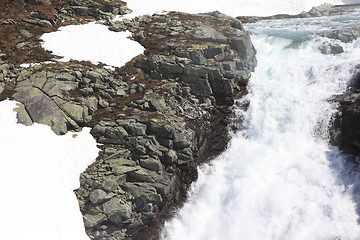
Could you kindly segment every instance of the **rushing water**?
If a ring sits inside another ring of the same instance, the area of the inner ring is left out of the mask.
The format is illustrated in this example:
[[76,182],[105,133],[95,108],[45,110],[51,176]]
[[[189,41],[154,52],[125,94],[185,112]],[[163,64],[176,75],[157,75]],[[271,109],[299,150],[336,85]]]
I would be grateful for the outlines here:
[[[337,29],[346,29],[355,26],[360,19],[359,11],[344,16],[315,18],[264,21],[246,26],[253,33],[252,39],[257,51],[258,66],[250,81],[249,96],[239,101],[250,101],[249,109],[245,112],[238,110],[239,114],[245,117],[245,129],[236,133],[227,150],[210,164],[201,167],[198,181],[192,186],[188,201],[178,212],[174,219],[166,223],[163,232],[163,239],[182,240],[233,240],[237,239],[256,240],[328,240],[332,239],[351,240],[360,239],[357,209],[360,203],[356,199],[359,180],[359,175],[351,171],[351,165],[346,160],[349,156],[343,154],[335,147],[327,145],[328,127],[337,104],[328,101],[331,97],[344,91],[351,76],[353,67],[360,62],[360,40],[345,43],[318,35]],[[344,53],[334,55],[321,53],[319,47],[337,44],[343,47]]]

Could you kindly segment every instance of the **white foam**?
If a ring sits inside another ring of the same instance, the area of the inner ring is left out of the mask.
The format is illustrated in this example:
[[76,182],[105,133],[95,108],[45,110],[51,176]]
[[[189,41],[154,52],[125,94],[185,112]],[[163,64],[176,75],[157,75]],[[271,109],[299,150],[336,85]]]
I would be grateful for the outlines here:
[[64,57],[61,61],[77,60],[80,61],[90,61],[96,64],[100,62],[111,66],[118,67],[122,66],[136,56],[143,53],[144,49],[139,43],[129,39],[131,33],[127,31],[125,32],[115,32],[108,30],[107,26],[93,22],[82,25],[72,25],[59,28],[57,32],[45,33],[40,39],[44,41],[42,45],[45,49],[53,52],[53,54]]
[[68,133],[63,136],[57,136],[51,131],[50,127],[38,124],[28,127],[16,123],[16,115],[12,109],[16,106],[15,102],[7,100],[0,103],[0,146],[1,150],[0,165],[0,210],[1,214],[0,221],[0,240],[22,240],[26,239],[49,240],[85,240],[89,239],[85,232],[82,218],[77,199],[73,191],[80,186],[79,175],[96,159],[98,152],[96,142],[91,135],[88,128],[79,133]]

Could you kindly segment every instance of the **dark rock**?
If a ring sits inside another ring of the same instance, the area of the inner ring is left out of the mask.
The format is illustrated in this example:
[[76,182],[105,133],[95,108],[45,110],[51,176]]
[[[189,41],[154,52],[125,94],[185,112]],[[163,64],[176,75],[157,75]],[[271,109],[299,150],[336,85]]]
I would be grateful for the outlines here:
[[359,87],[360,77],[360,70],[356,67],[351,81],[352,85],[345,93],[335,99],[340,103],[339,111],[335,118],[334,123],[330,130],[332,143],[338,145],[343,151],[357,155],[360,155],[360,121],[359,123],[360,115],[360,91]]
[[140,166],[142,166],[142,167],[152,171],[159,171],[163,169],[163,167],[159,159],[151,158],[146,158],[144,159],[140,159]]
[[334,44],[330,44],[328,45],[322,46],[319,48],[321,53],[324,54],[339,54],[344,52],[344,50],[341,45],[336,44],[332,45]]
[[177,159],[178,159],[176,151],[172,150],[170,150],[164,153],[163,161],[164,165],[170,165],[174,163],[176,163]]

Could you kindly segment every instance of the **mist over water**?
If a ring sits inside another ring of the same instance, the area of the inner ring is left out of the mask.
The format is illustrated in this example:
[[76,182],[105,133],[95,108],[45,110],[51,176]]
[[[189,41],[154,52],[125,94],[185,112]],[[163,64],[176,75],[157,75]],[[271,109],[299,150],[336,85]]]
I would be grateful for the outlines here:
[[[165,224],[161,239],[176,240],[217,240],[221,239],[274,240],[297,240],[312,239],[316,240],[347,239],[351,240],[360,239],[357,209],[359,204],[354,193],[358,193],[360,179],[358,174],[351,170],[351,164],[345,160],[352,156],[342,154],[337,148],[328,145],[328,128],[337,105],[328,100],[345,90],[355,65],[360,63],[360,40],[345,44],[337,40],[319,36],[319,34],[337,29],[350,28],[359,21],[360,14],[357,12],[339,17],[328,17],[300,20],[302,19],[265,21],[245,26],[253,33],[252,39],[257,51],[258,66],[250,82],[249,95],[239,101],[250,101],[249,109],[245,112],[239,109],[236,111],[245,118],[245,129],[235,134],[227,151],[209,164],[200,167],[199,178],[190,191],[188,202],[181,208],[173,219]],[[337,44],[343,47],[345,52],[337,55],[321,53],[320,48],[331,44]]]

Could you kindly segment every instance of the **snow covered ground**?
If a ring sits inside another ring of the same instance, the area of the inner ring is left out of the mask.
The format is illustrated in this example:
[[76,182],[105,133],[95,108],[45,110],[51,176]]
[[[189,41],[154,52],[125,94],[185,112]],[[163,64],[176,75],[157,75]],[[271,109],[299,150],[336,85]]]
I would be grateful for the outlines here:
[[51,51],[56,55],[64,57],[59,61],[68,61],[71,59],[81,61],[90,61],[96,64],[100,62],[111,66],[118,67],[122,66],[136,56],[143,53],[144,49],[140,44],[128,38],[132,34],[129,32],[115,32],[108,30],[107,26],[93,22],[82,25],[71,25],[63,27],[60,27],[58,31],[50,33],[46,33],[40,38],[44,41],[42,46],[47,50]]
[[79,187],[79,175],[94,161],[98,154],[96,142],[91,135],[88,128],[79,133],[69,133],[63,136],[57,136],[51,131],[50,127],[38,124],[28,127],[16,123],[16,113],[12,111],[17,104],[13,101],[6,100],[0,103],[0,144],[1,148],[0,167],[0,190],[1,194],[0,201],[0,240],[22,240],[26,239],[47,240],[84,240],[89,239],[85,233],[82,218],[76,197],[72,190]]

